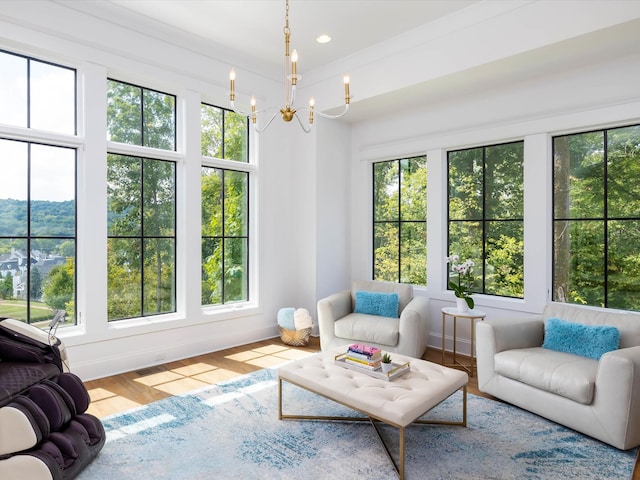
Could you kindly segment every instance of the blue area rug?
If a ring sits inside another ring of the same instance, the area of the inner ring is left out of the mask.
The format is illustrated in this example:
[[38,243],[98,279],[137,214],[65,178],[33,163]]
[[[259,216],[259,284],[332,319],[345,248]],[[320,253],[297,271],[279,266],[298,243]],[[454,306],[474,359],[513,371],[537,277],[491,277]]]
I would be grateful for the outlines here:
[[[369,423],[352,423],[278,420],[277,370],[262,370],[254,373],[181,396],[172,397],[103,420],[107,431],[107,442],[102,452],[77,478],[81,480],[209,479],[351,479],[384,480],[398,478]],[[597,480],[630,479],[637,450],[624,452],[514,407],[477,396],[468,395],[468,427],[424,425],[413,425],[406,430],[406,457],[405,476],[408,480],[426,479],[504,480],[563,479]],[[283,383],[284,413],[353,416],[352,411],[287,383]],[[454,420],[461,419],[461,393],[458,392],[424,417]],[[397,458],[397,430],[386,425],[382,430]]]

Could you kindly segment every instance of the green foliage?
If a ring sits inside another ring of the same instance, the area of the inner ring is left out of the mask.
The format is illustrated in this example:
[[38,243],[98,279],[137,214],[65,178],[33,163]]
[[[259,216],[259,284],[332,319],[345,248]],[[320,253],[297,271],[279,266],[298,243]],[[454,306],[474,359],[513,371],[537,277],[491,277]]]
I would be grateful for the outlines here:
[[202,126],[201,143],[201,152],[203,156],[237,161],[242,162],[248,162],[248,118],[228,110],[206,104],[201,104],[201,122]]
[[167,150],[175,150],[176,127],[175,102],[175,96],[129,84],[113,80],[107,80],[107,128],[109,140],[122,143],[150,147]]
[[11,275],[8,275],[4,277],[0,283],[0,299],[11,299],[13,296],[13,279]]
[[202,305],[210,305],[247,300],[248,264],[248,173],[230,170],[207,167],[202,167]]
[[[74,236],[75,228],[75,201],[71,200],[65,201],[51,201],[31,200],[31,209],[32,235],[44,235],[57,237],[62,236]],[[25,200],[0,199],[0,235],[8,237],[25,237],[27,233],[28,218],[27,216],[29,203]]]
[[[40,274],[40,270],[36,267],[32,267],[30,273],[29,294],[29,298],[33,300],[39,300],[43,292],[43,286],[42,275]],[[51,274],[54,272],[55,268],[53,268],[48,278],[49,279],[51,278]]]
[[175,311],[175,164],[172,162],[110,154],[107,161],[108,199],[108,319],[113,320]]
[[640,174],[640,125],[608,130],[554,137],[554,260],[553,299],[557,301],[640,311],[640,253],[637,247],[640,231],[640,185],[635,180]]
[[524,204],[523,141],[449,152],[449,202],[449,252],[458,252],[461,258],[483,259],[476,263],[472,288],[474,292],[511,297],[522,298],[524,294]]
[[[75,309],[74,305],[75,277],[75,268],[73,258],[68,258],[65,264],[53,267],[45,281],[43,291],[44,295],[43,299],[47,306],[54,310],[66,310],[68,316],[73,316]],[[33,272],[38,270],[32,270],[32,280],[33,278]]]
[[374,279],[421,285],[426,285],[426,187],[427,183],[426,156],[406,159],[380,162],[373,165],[374,245]]

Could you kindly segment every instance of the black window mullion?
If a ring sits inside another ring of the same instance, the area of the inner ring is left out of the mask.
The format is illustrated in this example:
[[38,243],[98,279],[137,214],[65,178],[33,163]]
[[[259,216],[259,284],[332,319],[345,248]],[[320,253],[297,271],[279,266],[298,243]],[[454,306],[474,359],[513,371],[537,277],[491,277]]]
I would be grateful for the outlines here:
[[609,282],[609,271],[608,267],[609,263],[608,259],[609,245],[609,241],[608,232],[609,228],[608,207],[608,130],[604,130],[603,141],[603,148],[604,156],[603,161],[604,165],[603,178],[603,187],[604,195],[603,210],[604,208],[603,217],[604,229],[603,236],[604,250],[603,255],[604,289],[604,306],[607,307],[609,302],[608,288]]
[[[27,227],[26,234],[27,238],[26,253],[26,266],[27,280],[24,292],[26,299],[26,313],[27,323],[31,325],[31,304],[30,292],[31,286],[31,207],[31,153],[32,147],[31,143],[27,143],[27,179],[28,177],[27,186]],[[28,113],[28,118],[31,116]]]
[[140,195],[141,195],[140,202],[140,258],[140,277],[141,281],[140,290],[140,316],[145,316],[145,304],[144,300],[145,292],[145,254],[144,244],[145,242],[145,232],[144,228],[145,223],[144,219],[145,217],[144,213],[145,207],[144,197],[145,187],[145,163],[143,158],[140,158],[140,182],[141,186]]
[[[226,122],[226,118],[227,114],[225,110],[222,110],[222,122],[221,131],[222,135],[221,146],[221,157],[222,159],[226,159],[226,138],[225,140],[226,132],[226,127],[225,129]],[[224,171],[223,173],[223,179],[224,177]]]
[[486,182],[487,166],[486,153],[487,147],[483,147],[482,150],[482,221],[482,238],[481,253],[482,257],[481,259],[482,265],[481,288],[481,293],[486,293],[486,254],[487,232],[487,224],[488,222],[486,214],[486,192]]
[[145,89],[144,88],[140,88],[140,94],[141,116],[141,122],[140,127],[141,137],[141,146],[145,146],[145,127],[144,129],[145,121],[145,110],[144,93]]
[[[222,210],[221,235],[222,246],[221,267],[222,278],[221,287],[221,300],[223,304],[226,303],[225,290],[226,271],[225,269],[226,247],[226,232],[225,228],[226,220],[226,212],[225,208],[226,202],[226,170],[222,169],[222,174],[221,189],[222,197],[221,206]],[[224,133],[223,135],[223,159],[224,157]],[[223,115],[223,133],[224,131],[224,117],[227,115]]]
[[403,226],[402,209],[402,160],[396,160],[398,171],[397,173],[398,177],[398,210],[397,214],[398,222],[397,220],[398,228],[398,250],[397,255],[398,259],[397,270],[397,280],[399,284],[401,282],[402,248],[402,226]]

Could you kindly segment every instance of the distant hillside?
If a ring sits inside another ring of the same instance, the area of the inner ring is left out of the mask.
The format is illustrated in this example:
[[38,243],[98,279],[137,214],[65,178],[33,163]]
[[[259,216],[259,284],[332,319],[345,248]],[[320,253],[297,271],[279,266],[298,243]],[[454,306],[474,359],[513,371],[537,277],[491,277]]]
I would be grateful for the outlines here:
[[[68,200],[59,202],[45,201],[31,201],[31,236],[75,236],[75,201]],[[24,237],[27,233],[27,218],[28,202],[22,200],[0,199],[0,236],[11,237]]]

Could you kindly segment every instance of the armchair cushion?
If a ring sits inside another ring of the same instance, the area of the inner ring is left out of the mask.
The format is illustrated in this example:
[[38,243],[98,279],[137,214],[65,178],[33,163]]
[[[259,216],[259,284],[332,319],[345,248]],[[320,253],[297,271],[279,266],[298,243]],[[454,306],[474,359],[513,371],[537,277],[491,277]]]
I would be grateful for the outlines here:
[[353,313],[346,316],[340,319],[335,322],[335,335],[340,338],[356,341],[369,344],[378,344],[386,346],[394,346],[398,343],[399,329],[399,320],[382,316]]
[[557,318],[549,318],[545,324],[545,333],[543,347],[560,352],[570,353],[598,360],[605,353],[618,349],[620,336],[619,330],[615,327],[606,325],[585,325],[577,323],[565,321]]
[[537,347],[531,348],[507,350],[496,354],[494,358],[496,373],[542,390],[562,396],[586,405],[591,404],[593,399],[598,362],[592,359]]
[[394,318],[398,318],[398,294],[394,292],[392,293],[373,292],[361,291],[355,291],[355,299],[356,297],[354,313],[359,313]]

